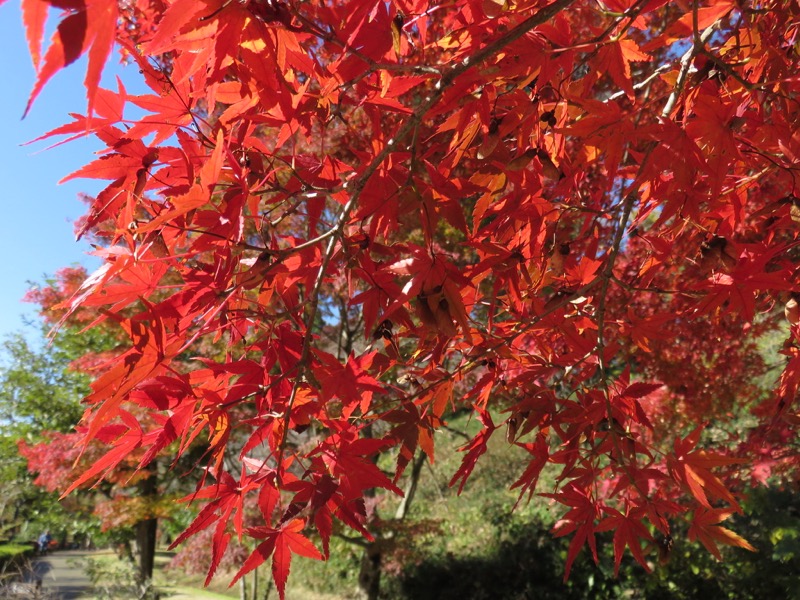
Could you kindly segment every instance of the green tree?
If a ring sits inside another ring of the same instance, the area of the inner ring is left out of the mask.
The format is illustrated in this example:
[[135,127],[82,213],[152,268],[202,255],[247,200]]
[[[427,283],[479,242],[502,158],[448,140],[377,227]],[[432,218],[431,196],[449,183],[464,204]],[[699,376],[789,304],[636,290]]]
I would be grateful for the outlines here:
[[39,349],[20,333],[9,336],[2,344],[3,363],[0,369],[0,421],[5,435],[39,436],[43,431],[71,431],[82,413],[80,400],[87,393],[89,380],[87,376],[69,367],[75,357],[62,346],[62,337],[56,344],[50,345],[40,338],[38,342]]
[[[71,369],[72,356],[61,346],[47,344],[42,336],[32,341],[20,332],[7,337],[0,348],[0,468],[0,537],[35,537],[37,529],[50,528],[63,534],[86,532],[86,527],[96,528],[96,520],[78,519],[59,503],[56,495],[34,485],[32,475],[28,473],[26,460],[19,454],[18,443],[21,439],[31,444],[44,440],[45,432],[70,432],[83,411],[79,401],[88,390],[88,376]],[[81,500],[71,498],[68,508],[74,510]]]

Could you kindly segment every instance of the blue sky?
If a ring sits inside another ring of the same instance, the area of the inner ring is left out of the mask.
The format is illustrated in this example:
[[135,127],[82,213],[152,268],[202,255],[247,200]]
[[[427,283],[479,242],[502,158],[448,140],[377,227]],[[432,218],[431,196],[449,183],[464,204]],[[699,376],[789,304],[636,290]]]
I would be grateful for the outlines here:
[[[18,2],[13,0],[0,6],[0,79],[4,89],[0,91],[0,113],[2,120],[0,139],[0,169],[2,217],[0,221],[0,339],[10,332],[23,329],[23,315],[30,319],[35,315],[34,307],[20,301],[31,282],[37,282],[64,266],[82,264],[92,271],[99,263],[87,254],[91,250],[87,244],[75,241],[72,223],[84,213],[85,205],[77,199],[80,192],[97,193],[102,187],[102,182],[85,180],[71,181],[58,186],[58,180],[92,160],[99,143],[93,139],[81,139],[47,150],[52,141],[26,146],[20,145],[68,121],[70,112],[85,114],[86,100],[82,84],[86,65],[81,61],[58,73],[43,90],[25,120],[21,118],[36,76],[27,50]],[[103,81],[113,81],[113,75],[120,72],[121,67],[106,68]],[[124,73],[127,88],[132,74]],[[116,59],[112,56],[109,65]]]

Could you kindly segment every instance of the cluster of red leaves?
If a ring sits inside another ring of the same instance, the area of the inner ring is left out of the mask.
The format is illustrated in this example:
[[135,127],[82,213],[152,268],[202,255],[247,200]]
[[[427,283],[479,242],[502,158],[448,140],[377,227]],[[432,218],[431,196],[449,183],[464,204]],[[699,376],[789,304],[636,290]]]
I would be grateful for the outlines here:
[[142,521],[150,519],[168,519],[175,515],[176,509],[174,501],[170,497],[150,496],[142,496],[119,494],[108,499],[97,502],[94,509],[94,514],[100,518],[103,530],[131,527]]
[[[111,431],[109,437],[102,435],[86,444],[85,434],[80,432],[67,434],[50,432],[45,436],[46,441],[31,445],[22,440],[18,443],[20,454],[26,458],[29,470],[37,474],[34,483],[52,492],[60,492],[80,486],[83,490],[100,486],[96,496],[83,496],[72,508],[76,512],[85,511],[99,518],[103,530],[129,527],[145,519],[170,517],[176,510],[174,500],[169,498],[130,496],[124,492],[152,475],[148,470],[139,469],[142,452],[134,452],[120,460],[110,460],[105,442],[114,438],[116,432]],[[70,486],[74,482],[78,482],[77,486]]]
[[[755,390],[735,385],[759,369],[755,346],[742,337],[775,327],[798,282],[796,173],[800,159],[797,4],[789,2],[737,3],[723,0],[671,4],[662,0],[541,0],[371,1],[215,0],[22,0],[28,36],[38,75],[31,102],[52,74],[86,53],[88,112],[46,135],[97,135],[108,151],[71,176],[110,181],[94,200],[80,233],[93,232],[104,262],[61,307],[68,313],[89,309],[126,331],[131,347],[95,380],[83,426],[87,440],[103,438],[111,450],[89,472],[98,476],[141,449],[141,468],[161,453],[182,454],[198,439],[207,444],[204,485],[188,498],[207,502],[182,538],[213,528],[212,574],[233,534],[260,540],[238,576],[272,557],[275,579],[282,596],[292,554],[320,556],[302,530],[315,527],[326,555],[334,518],[367,536],[364,493],[376,486],[399,493],[397,481],[417,450],[434,460],[434,432],[451,408],[472,408],[482,424],[453,480],[461,490],[497,428],[526,454],[528,462],[515,486],[532,495],[545,464],[558,468],[558,489],[547,495],[567,508],[556,535],[573,535],[566,572],[584,544],[595,554],[595,532],[613,530],[617,568],[626,546],[641,565],[678,518],[716,555],[718,544],[751,547],[718,523],[740,508],[724,477],[741,459],[700,447],[701,422],[754,399]],[[774,396],[763,405],[759,441],[797,425],[795,398],[800,379],[797,330],[785,349],[791,357]],[[153,92],[139,95],[99,88],[100,72],[116,39]],[[48,6],[66,11],[43,58],[39,49]],[[393,478],[375,466],[374,454],[395,448],[398,459]],[[256,496],[263,525],[244,527],[244,505]],[[131,417],[130,404],[152,414],[147,426]],[[341,339],[360,327],[365,336],[344,346]],[[187,352],[204,355],[185,369]],[[329,315],[339,305],[338,327]],[[799,315],[786,311],[796,330]]]
[[[81,471],[76,468],[76,463],[81,454],[81,435],[76,433],[48,433],[48,452],[42,452],[35,446],[31,446],[21,439],[18,443],[20,454],[27,459],[30,470],[39,474],[34,483],[52,492],[63,490]],[[89,458],[100,458],[104,453],[103,446],[99,444],[92,447],[98,451],[94,453],[90,452],[84,454]]]
[[[24,301],[37,304],[40,308],[40,314],[47,323],[52,325],[58,322],[66,313],[66,309],[57,308],[70,299],[80,287],[86,279],[87,273],[82,267],[66,267],[59,270],[49,285],[33,287],[25,294]],[[70,313],[70,322],[77,326],[85,326],[95,319],[96,315],[87,310],[77,310]]]

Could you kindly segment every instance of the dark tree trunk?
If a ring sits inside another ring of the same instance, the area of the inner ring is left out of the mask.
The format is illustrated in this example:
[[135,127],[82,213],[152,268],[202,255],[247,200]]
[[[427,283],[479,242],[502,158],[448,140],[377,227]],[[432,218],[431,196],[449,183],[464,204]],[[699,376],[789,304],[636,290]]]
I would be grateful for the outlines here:
[[359,591],[359,596],[364,599],[369,600],[377,600],[379,595],[381,574],[382,553],[380,539],[367,545],[362,556],[358,581]]
[[152,579],[153,573],[156,543],[157,523],[157,519],[148,519],[138,523],[136,527],[136,538],[139,551],[139,577],[142,582]]
[[[384,544],[387,540],[383,540],[376,534],[376,540],[366,545],[362,556],[358,581],[358,597],[364,600],[377,600],[379,596]],[[397,509],[394,519],[401,522],[407,515],[413,501],[422,469],[426,459],[425,453],[420,452],[414,459],[403,498]]]
[[[139,556],[139,578],[141,582],[151,580],[153,575],[155,552],[156,547],[157,519],[151,518],[140,521],[136,525],[136,540]],[[157,490],[157,478],[154,474],[140,481],[138,486],[141,496],[145,498],[156,496]]]

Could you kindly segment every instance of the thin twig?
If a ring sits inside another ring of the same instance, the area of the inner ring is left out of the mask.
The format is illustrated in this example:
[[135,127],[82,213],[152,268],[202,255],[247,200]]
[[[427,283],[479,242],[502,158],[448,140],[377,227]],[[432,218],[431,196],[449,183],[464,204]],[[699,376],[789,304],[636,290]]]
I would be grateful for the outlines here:
[[693,44],[691,48],[685,52],[680,61],[680,70],[674,87],[661,113],[662,118],[668,118],[672,112],[683,91],[695,56],[703,51],[705,43],[711,36],[718,26],[719,22],[718,20],[702,32],[699,37],[695,35]]

